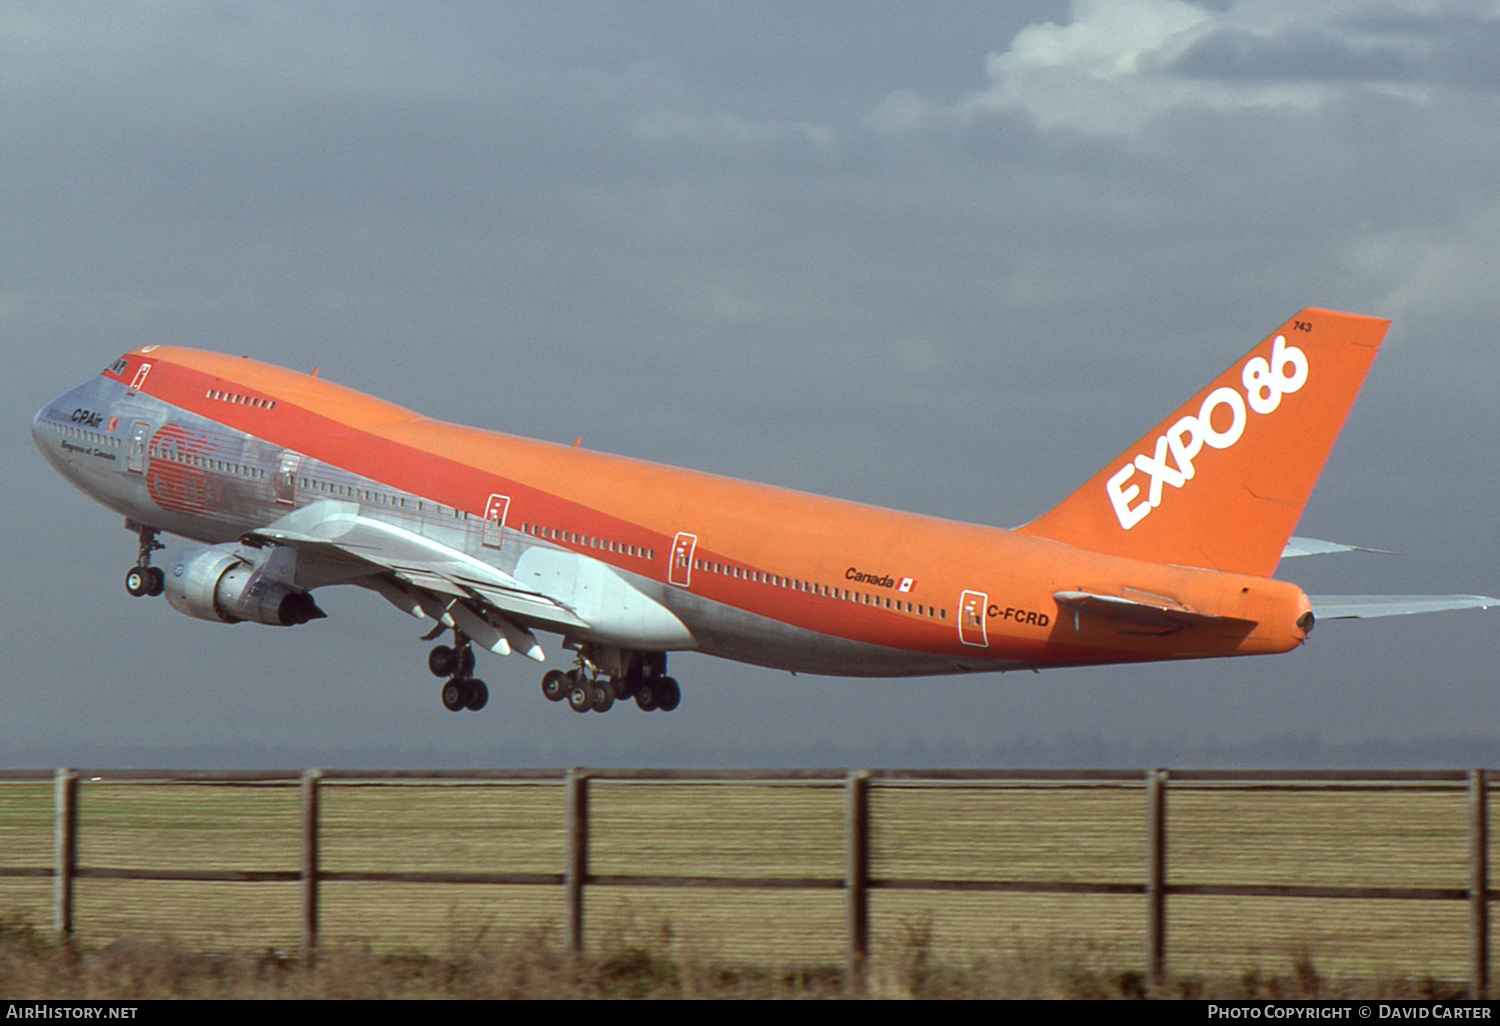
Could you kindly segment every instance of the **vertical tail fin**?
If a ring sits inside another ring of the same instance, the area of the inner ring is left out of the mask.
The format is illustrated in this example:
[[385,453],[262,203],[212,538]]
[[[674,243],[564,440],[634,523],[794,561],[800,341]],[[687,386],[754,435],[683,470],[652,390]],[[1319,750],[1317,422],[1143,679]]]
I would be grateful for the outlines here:
[[1154,562],[1202,567],[1271,576],[1389,325],[1388,320],[1317,309],[1303,309],[1045,515],[1017,529],[1021,533],[1049,538],[1093,551]]

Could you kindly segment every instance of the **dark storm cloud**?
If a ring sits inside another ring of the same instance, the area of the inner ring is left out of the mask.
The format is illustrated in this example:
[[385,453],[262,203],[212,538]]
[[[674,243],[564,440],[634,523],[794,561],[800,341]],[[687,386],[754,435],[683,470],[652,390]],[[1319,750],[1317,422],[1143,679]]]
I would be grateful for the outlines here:
[[1407,13],[1350,17],[1325,29],[1300,25],[1265,34],[1232,27],[1209,33],[1160,67],[1162,71],[1187,77],[1246,82],[1287,82],[1310,81],[1357,83],[1367,85],[1425,83],[1449,85],[1465,89],[1492,89],[1500,84],[1500,18],[1458,14],[1424,18]]
[[1405,52],[1391,46],[1361,46],[1323,31],[1295,27],[1268,37],[1242,30],[1226,30],[1207,35],[1162,67],[1162,71],[1186,76],[1255,82],[1308,80],[1373,82],[1408,81],[1415,77],[1414,63]]
[[1434,11],[1405,10],[1389,7],[1376,7],[1351,16],[1346,23],[1350,31],[1376,39],[1385,39],[1408,47],[1416,53],[1416,73],[1419,78],[1452,85],[1460,88],[1493,89],[1500,85],[1500,14],[1490,9],[1481,14],[1473,10],[1438,9]]

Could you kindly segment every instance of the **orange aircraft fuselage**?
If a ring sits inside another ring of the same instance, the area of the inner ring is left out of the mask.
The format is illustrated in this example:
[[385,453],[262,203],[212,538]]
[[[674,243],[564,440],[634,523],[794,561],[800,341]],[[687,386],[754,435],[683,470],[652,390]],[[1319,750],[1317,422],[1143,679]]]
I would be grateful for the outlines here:
[[[149,566],[147,532],[168,531],[231,551],[238,540],[257,547],[219,560],[296,590],[328,582],[365,584],[413,613],[488,636],[531,639],[530,630],[554,630],[585,654],[688,649],[791,671],[854,676],[898,676],[1285,652],[1304,642],[1312,623],[1307,595],[1270,575],[1385,331],[1385,320],[1304,309],[1047,514],[1015,530],[951,522],[432,420],[320,378],[240,358],[165,346],[139,348],[38,414],[32,431],[44,453],[67,477],[143,531],[141,572]],[[336,540],[333,522],[398,539],[420,558]],[[467,560],[493,568],[494,580],[440,569]],[[247,615],[212,599],[213,608],[184,610],[233,622]],[[599,606],[602,595],[627,596],[622,619]],[[259,592],[252,583],[229,597],[243,604]],[[285,548],[273,576],[263,553]]]

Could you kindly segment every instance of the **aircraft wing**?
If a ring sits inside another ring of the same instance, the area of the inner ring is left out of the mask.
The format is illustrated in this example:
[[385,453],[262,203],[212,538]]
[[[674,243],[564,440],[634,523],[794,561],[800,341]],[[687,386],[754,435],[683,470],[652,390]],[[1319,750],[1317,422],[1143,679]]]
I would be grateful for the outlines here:
[[1073,610],[1075,614],[1084,613],[1105,617],[1144,627],[1172,630],[1197,626],[1234,626],[1254,623],[1235,618],[1203,613],[1164,601],[1152,602],[1081,591],[1059,591],[1052,596],[1063,607]]
[[1486,609],[1493,605],[1500,605],[1500,599],[1474,595],[1399,596],[1381,595],[1346,595],[1342,596],[1309,596],[1316,620],[1379,617],[1472,608]]
[[297,554],[293,582],[304,589],[335,583],[356,583],[373,589],[403,610],[417,616],[428,616],[461,629],[491,650],[505,653],[516,647],[535,659],[545,658],[526,624],[564,631],[589,625],[562,605],[493,566],[449,546],[399,526],[359,515],[358,504],[320,499],[265,527],[248,533],[241,539],[246,545],[283,545]]

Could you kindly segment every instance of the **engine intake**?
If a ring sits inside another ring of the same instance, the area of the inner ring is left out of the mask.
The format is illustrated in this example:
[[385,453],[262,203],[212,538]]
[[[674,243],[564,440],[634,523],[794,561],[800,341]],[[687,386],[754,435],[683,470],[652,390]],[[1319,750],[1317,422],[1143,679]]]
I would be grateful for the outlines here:
[[276,626],[299,625],[326,615],[316,606],[310,593],[289,586],[282,582],[264,580],[259,569],[238,555],[232,545],[185,548],[166,569],[165,596],[173,608],[189,616],[227,623],[247,621]]

